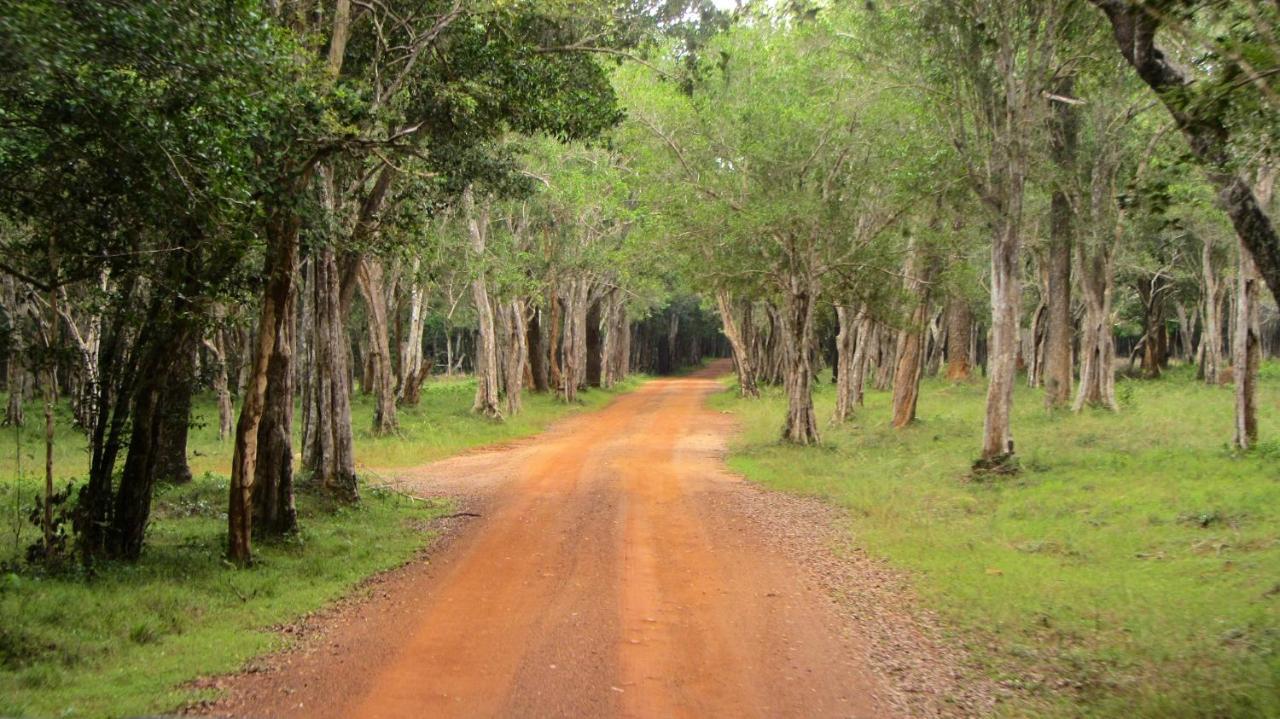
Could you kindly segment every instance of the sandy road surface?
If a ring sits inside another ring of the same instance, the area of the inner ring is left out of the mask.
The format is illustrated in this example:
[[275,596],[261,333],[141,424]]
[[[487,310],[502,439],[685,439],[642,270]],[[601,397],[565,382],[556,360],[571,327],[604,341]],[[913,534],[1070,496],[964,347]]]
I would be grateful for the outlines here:
[[717,366],[690,377],[652,381],[600,411],[568,419],[529,443],[437,463],[401,477],[406,489],[426,494],[469,492],[480,515],[430,561],[411,564],[375,586],[373,598],[349,607],[330,620],[322,643],[283,659],[269,671],[242,675],[231,681],[229,699],[210,709],[218,713],[247,716],[355,717],[889,717],[876,680],[865,670],[859,646],[820,591],[760,527],[737,516],[726,495],[746,489],[721,469],[727,419],[705,408],[704,399],[720,388],[711,378],[728,368]]

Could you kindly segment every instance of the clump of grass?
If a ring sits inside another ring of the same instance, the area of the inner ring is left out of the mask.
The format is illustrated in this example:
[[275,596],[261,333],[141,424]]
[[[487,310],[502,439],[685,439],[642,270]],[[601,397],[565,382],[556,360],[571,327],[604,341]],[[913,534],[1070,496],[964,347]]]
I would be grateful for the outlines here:
[[309,492],[299,495],[302,534],[286,541],[259,543],[255,567],[237,571],[224,562],[225,517],[218,513],[183,509],[203,506],[226,493],[226,479],[209,474],[184,487],[164,487],[157,499],[159,514],[149,533],[147,550],[138,564],[110,564],[98,567],[93,575],[10,575],[0,588],[0,716],[133,716],[171,710],[195,696],[178,686],[197,675],[232,671],[253,656],[280,646],[282,638],[267,629],[337,599],[365,577],[404,562],[429,539],[418,527],[427,520],[448,510],[444,504],[414,502],[390,493],[369,494],[359,506],[333,511]]
[[[1010,717],[1280,717],[1280,475],[1274,462],[1280,436],[1280,364],[1266,365],[1259,398],[1261,449],[1244,455],[1225,449],[1232,432],[1232,389],[1204,386],[1185,369],[1172,370],[1160,381],[1121,380],[1123,411],[1044,412],[1040,391],[1017,388],[1014,427],[1022,472],[968,482],[981,437],[985,388],[926,380],[920,395],[918,425],[900,431],[890,428],[889,393],[870,391],[852,424],[825,430],[826,451],[816,452],[777,443],[785,396],[770,390],[761,401],[740,401],[727,392],[712,401],[740,417],[743,430],[728,461],[735,470],[772,488],[824,497],[851,510],[851,534],[868,550],[911,572],[921,597],[941,614],[991,674],[1016,690],[1001,711]],[[829,415],[834,403],[833,389],[824,381],[816,396],[818,416]]]

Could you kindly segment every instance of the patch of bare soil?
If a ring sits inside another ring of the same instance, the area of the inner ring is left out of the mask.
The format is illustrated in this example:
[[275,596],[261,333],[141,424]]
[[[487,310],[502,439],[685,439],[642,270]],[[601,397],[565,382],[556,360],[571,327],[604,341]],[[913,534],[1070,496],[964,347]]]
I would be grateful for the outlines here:
[[463,497],[459,516],[442,542],[406,566],[372,580],[346,602],[282,631],[302,637],[293,649],[261,660],[240,675],[206,681],[225,691],[225,699],[193,710],[207,715],[313,717],[833,717],[978,716],[989,710],[994,693],[962,672],[962,658],[942,642],[931,618],[915,606],[899,576],[838,543],[841,516],[824,504],[759,490],[722,471],[725,440],[732,430],[725,417],[705,408],[705,397],[718,390],[718,366],[689,377],[654,381],[597,412],[570,418],[535,440],[488,453],[470,454],[403,474],[397,484],[414,495]]

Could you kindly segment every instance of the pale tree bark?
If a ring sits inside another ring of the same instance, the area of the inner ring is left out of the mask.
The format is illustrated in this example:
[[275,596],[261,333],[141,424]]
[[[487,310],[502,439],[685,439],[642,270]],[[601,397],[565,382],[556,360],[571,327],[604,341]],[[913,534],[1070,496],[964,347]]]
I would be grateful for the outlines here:
[[813,404],[812,391],[814,376],[812,361],[814,344],[815,306],[819,292],[818,279],[812,272],[792,273],[786,280],[783,311],[781,315],[784,342],[782,346],[785,358],[785,387],[788,399],[787,415],[782,434],[783,440],[800,445],[819,444],[820,436]]
[[[1235,446],[1240,449],[1250,449],[1258,441],[1257,400],[1258,374],[1261,360],[1259,306],[1262,278],[1248,249],[1242,241],[1239,250],[1239,265],[1237,281],[1236,328],[1233,347],[1235,391]],[[1275,178],[1275,168],[1265,166],[1260,172],[1255,191],[1261,207],[1266,208],[1270,204]]]
[[892,414],[891,425],[895,428],[903,428],[915,421],[919,391],[919,385],[923,369],[925,333],[930,314],[930,287],[934,266],[926,250],[917,244],[911,250],[904,271],[904,291],[914,302],[907,326],[899,334],[895,357],[895,368],[892,398]]
[[856,346],[851,365],[851,377],[849,391],[849,399],[852,405],[860,407],[864,405],[864,396],[865,380],[872,354],[879,341],[878,335],[880,330],[878,324],[874,322],[864,306],[861,319],[857,326]]
[[855,370],[855,362],[865,356],[865,352],[859,355],[859,345],[865,345],[865,335],[859,337],[858,330],[866,315],[865,306],[860,306],[856,313],[850,313],[848,306],[836,305],[838,330],[836,339],[837,351],[836,377],[837,389],[836,405],[831,422],[838,423],[846,421],[852,417],[854,406],[859,403],[855,393],[854,380],[860,376]]
[[928,326],[924,372],[925,376],[936,377],[941,365],[942,353],[946,331],[945,324],[946,313],[944,308],[940,310],[934,309],[933,317],[929,321]]
[[568,285],[564,299],[562,347],[561,348],[561,398],[567,402],[577,402],[578,390],[585,386],[586,378],[587,343],[586,338],[587,315],[590,298],[590,281],[584,278],[578,278],[571,281]]
[[606,298],[604,349],[604,372],[602,382],[604,387],[609,388],[625,378],[627,374],[630,334],[625,302],[621,290],[615,287],[609,293]]
[[372,429],[375,435],[393,434],[397,428],[396,403],[396,383],[390,355],[390,322],[386,268],[381,260],[367,255],[359,262],[357,280],[367,311],[367,321],[369,336],[368,361],[372,371],[372,386],[374,398]]
[[1073,411],[1081,411],[1086,405],[1104,407],[1113,411],[1120,410],[1115,395],[1114,374],[1115,348],[1111,322],[1114,281],[1114,262],[1111,247],[1099,247],[1091,255],[1081,242],[1076,247],[1082,298],[1086,307],[1082,325],[1080,383],[1072,407]]
[[[1020,304],[1019,260],[1022,180],[1020,175],[1009,184],[1007,216],[996,220],[996,230],[992,245],[991,301],[992,313],[992,328],[989,352],[988,388],[981,461],[990,464],[1001,464],[1014,454],[1011,420],[1019,335],[1018,309]],[[1020,166],[1011,170],[1020,174]]]
[[548,294],[549,314],[547,323],[548,345],[547,357],[549,385],[558,391],[562,391],[563,380],[561,367],[563,323],[563,303],[557,286],[553,279]]
[[[1071,399],[1073,381],[1071,295],[1071,257],[1075,231],[1074,214],[1066,186],[1075,173],[1079,121],[1076,106],[1069,102],[1053,102],[1051,142],[1052,159],[1062,177],[1055,185],[1051,200],[1051,223],[1048,255],[1047,316],[1043,378],[1046,408],[1065,407]],[[1069,75],[1060,79],[1054,94],[1065,97],[1074,96],[1074,77]]]
[[1201,360],[1201,375],[1206,384],[1215,385],[1221,383],[1224,366],[1222,327],[1224,284],[1219,277],[1213,262],[1212,242],[1206,237],[1202,250],[1202,282],[1203,286],[1202,301],[1203,326],[1200,352]]
[[1191,363],[1195,358],[1195,351],[1193,342],[1194,328],[1194,315],[1189,313],[1185,304],[1180,301],[1175,304],[1176,317],[1179,324],[1179,338],[1181,347],[1180,352],[1181,358],[1184,363]]
[[303,468],[311,473],[313,481],[323,487],[332,495],[346,501],[353,501],[358,495],[358,479],[355,469],[352,428],[350,418],[351,375],[342,318],[341,273],[333,247],[322,247],[310,260],[309,307],[313,332],[308,348],[309,387],[304,394]]
[[501,304],[499,311],[501,335],[504,347],[503,356],[503,380],[506,403],[506,417],[514,416],[522,410],[522,392],[525,374],[525,368],[528,361],[527,331],[524,312],[524,302],[517,298]]
[[[493,308],[490,300],[485,271],[482,266],[472,281],[472,298],[477,317],[479,332],[476,351],[475,368],[477,388],[472,411],[491,418],[501,419],[496,332]],[[476,204],[473,188],[467,186],[462,195],[463,208],[468,228],[473,256],[483,264],[488,228],[488,203]]]
[[972,375],[972,358],[970,347],[973,324],[972,312],[967,298],[953,295],[947,302],[946,341],[946,379],[953,382],[969,381]]
[[716,291],[716,299],[722,325],[722,331],[730,344],[738,380],[739,395],[743,397],[759,397],[759,392],[756,379],[756,371],[753,357],[734,312],[733,303],[727,290],[721,289]]
[[428,294],[417,280],[419,260],[415,257],[409,295],[409,308],[408,331],[400,349],[400,360],[401,366],[399,387],[397,393],[399,400],[409,405],[417,405],[421,385],[429,368],[423,352],[423,337],[429,299]]
[[229,372],[224,330],[218,329],[213,332],[212,338],[204,341],[205,346],[213,360],[212,384],[217,400],[219,415],[219,427],[218,436],[219,442],[225,441],[230,435],[233,429],[234,415],[229,385]]

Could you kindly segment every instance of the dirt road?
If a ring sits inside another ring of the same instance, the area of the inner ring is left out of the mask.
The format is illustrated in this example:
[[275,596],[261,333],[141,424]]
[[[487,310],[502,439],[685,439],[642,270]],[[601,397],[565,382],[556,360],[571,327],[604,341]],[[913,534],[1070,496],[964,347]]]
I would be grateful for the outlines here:
[[409,490],[430,494],[463,491],[480,497],[476,518],[432,560],[403,569],[376,586],[373,598],[341,612],[316,647],[290,656],[271,670],[235,679],[222,712],[258,716],[347,717],[878,717],[890,714],[853,638],[823,595],[759,527],[735,514],[729,495],[746,489],[721,466],[728,421],[703,403],[720,386],[711,378],[728,368],[717,366],[690,377],[656,380],[597,412],[572,418],[532,441],[508,449],[456,458],[412,472],[401,479]]

